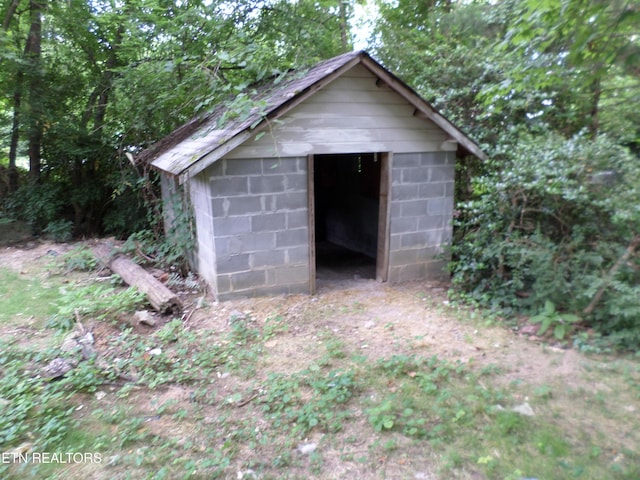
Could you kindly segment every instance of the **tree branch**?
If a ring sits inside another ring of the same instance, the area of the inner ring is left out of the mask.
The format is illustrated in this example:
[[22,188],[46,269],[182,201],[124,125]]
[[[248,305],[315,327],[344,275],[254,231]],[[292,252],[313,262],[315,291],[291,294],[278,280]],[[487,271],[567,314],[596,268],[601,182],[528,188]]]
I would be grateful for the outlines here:
[[640,246],[640,235],[636,235],[628,246],[624,253],[615,263],[611,268],[604,279],[602,284],[587,307],[583,310],[583,314],[588,315],[594,310],[620,267],[632,256],[638,246]]

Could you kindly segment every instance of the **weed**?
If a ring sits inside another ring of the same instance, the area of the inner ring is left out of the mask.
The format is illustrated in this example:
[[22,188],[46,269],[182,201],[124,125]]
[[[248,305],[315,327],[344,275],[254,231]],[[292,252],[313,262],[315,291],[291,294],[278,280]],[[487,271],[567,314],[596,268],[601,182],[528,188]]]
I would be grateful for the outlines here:
[[93,271],[98,267],[99,263],[92,251],[83,246],[78,246],[61,256],[57,262],[64,270],[65,274],[72,271],[83,272],[89,272]]
[[572,329],[572,324],[574,324],[581,321],[581,318],[572,314],[562,314],[556,311],[555,304],[547,299],[543,311],[529,319],[529,322],[534,324],[539,323],[541,324],[540,328],[537,333],[538,336],[542,336],[553,326],[553,334],[556,339],[563,340]]
[[61,295],[57,303],[57,311],[47,322],[47,327],[62,330],[69,330],[78,318],[84,316],[92,316],[99,320],[109,317],[113,318],[122,313],[132,311],[144,301],[144,295],[134,288],[120,289],[111,286],[91,284],[83,287],[75,286],[71,288],[60,288]]

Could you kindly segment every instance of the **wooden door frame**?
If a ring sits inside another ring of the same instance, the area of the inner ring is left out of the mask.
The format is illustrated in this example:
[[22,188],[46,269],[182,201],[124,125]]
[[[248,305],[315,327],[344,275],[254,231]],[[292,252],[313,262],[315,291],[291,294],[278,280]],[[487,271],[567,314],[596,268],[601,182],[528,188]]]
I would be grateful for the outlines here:
[[376,280],[380,282],[384,282],[388,281],[389,261],[390,211],[390,181],[391,173],[392,153],[388,152],[379,153],[380,168],[379,209],[376,263]]
[[[380,282],[388,281],[389,258],[390,194],[392,153],[388,152],[374,153],[380,162],[380,181],[376,264],[376,280]],[[308,223],[309,253],[309,286],[310,294],[316,294],[316,262],[315,229],[315,182],[314,173],[315,155],[311,154],[307,156]]]
[[314,295],[316,292],[316,262],[315,229],[315,191],[314,168],[314,155],[310,153],[307,157],[307,171],[308,213],[309,251],[309,286],[310,294]]

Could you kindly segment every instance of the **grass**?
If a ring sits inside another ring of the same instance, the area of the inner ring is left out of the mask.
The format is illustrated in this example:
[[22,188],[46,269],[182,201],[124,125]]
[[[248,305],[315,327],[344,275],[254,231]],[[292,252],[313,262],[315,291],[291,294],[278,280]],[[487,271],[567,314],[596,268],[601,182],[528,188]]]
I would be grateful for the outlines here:
[[29,319],[39,320],[40,324],[55,312],[55,303],[59,296],[58,285],[44,282],[34,278],[29,278],[10,270],[2,268],[0,272],[0,317],[0,324],[8,324],[17,325],[22,324]]
[[[525,479],[640,479],[640,457],[637,443],[640,366],[635,361],[604,356],[593,361],[585,356],[582,381],[573,387],[555,382],[504,381],[504,371],[511,365],[481,365],[415,350],[413,339],[380,318],[380,330],[397,347],[398,353],[362,352],[360,339],[351,338],[345,325],[331,330],[317,324],[342,312],[349,318],[366,314],[367,307],[352,300],[295,313],[295,322],[285,309],[263,319],[251,316],[221,328],[213,326],[192,327],[175,318],[147,333],[114,321],[136,303],[124,305],[119,292],[95,288],[101,311],[83,310],[83,323],[101,327],[100,357],[82,362],[60,381],[48,382],[34,374],[39,366],[64,353],[56,345],[40,351],[27,350],[13,337],[0,337],[0,451],[9,452],[22,445],[31,452],[98,452],[100,463],[64,464],[0,464],[0,478],[103,478],[107,479],[218,478],[358,478]],[[61,308],[34,306],[31,298],[58,290],[7,271],[0,281],[0,310],[4,324],[32,316],[39,325]],[[292,344],[301,325],[311,330],[312,345],[302,342],[305,352],[294,368],[278,369],[278,345]],[[64,308],[91,304],[92,290],[85,287],[82,297],[68,296]],[[535,410],[535,417],[516,413],[513,408],[526,402]],[[54,338],[60,325],[50,323],[46,331]],[[51,285],[63,280],[53,276]]]

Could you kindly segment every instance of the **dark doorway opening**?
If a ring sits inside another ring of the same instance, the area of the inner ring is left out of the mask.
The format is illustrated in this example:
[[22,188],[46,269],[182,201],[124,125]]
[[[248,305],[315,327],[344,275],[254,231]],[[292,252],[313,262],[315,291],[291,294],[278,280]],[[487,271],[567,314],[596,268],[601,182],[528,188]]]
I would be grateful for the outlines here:
[[363,153],[359,154],[314,155],[314,171],[313,175],[316,276],[318,280],[342,280],[358,278],[376,278],[380,208],[381,162],[379,154]]

